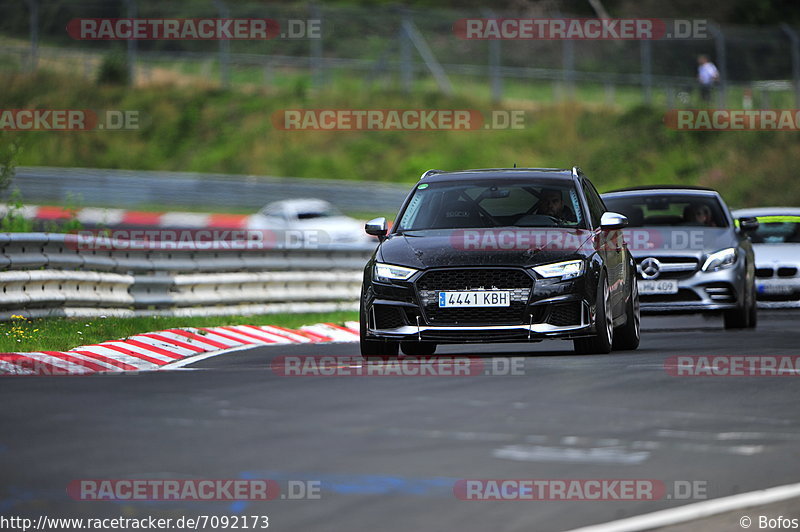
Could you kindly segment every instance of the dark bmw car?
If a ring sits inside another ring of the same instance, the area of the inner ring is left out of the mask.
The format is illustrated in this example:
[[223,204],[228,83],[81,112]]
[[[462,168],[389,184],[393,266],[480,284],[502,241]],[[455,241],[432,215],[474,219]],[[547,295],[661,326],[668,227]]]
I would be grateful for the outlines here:
[[751,217],[741,217],[736,224],[722,197],[715,190],[699,187],[661,186],[624,189],[602,194],[608,208],[626,215],[629,221],[626,240],[636,261],[643,312],[700,312],[723,313],[725,328],[754,328],[757,322],[754,251],[749,235],[758,228],[758,221]]
[[390,232],[384,217],[369,221],[365,231],[382,240],[365,269],[360,307],[361,352],[364,357],[397,356],[399,347],[407,355],[432,355],[438,344],[537,341],[547,338],[572,339],[577,353],[607,353],[614,349],[637,349],[639,342],[639,305],[634,260],[627,249],[621,231],[627,222],[624,216],[608,211],[594,186],[577,167],[570,169],[493,169],[446,172],[432,170],[425,173],[405,201]]

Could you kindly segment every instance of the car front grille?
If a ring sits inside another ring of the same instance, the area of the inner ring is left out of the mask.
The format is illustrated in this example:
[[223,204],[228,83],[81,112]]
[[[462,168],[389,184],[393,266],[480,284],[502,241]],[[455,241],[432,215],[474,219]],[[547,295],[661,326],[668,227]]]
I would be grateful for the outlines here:
[[392,329],[400,327],[406,324],[403,314],[402,309],[392,306],[378,304],[373,306],[374,313],[375,327],[378,329]]
[[[696,257],[686,256],[652,256],[650,257],[642,257],[636,259],[637,265],[637,271],[639,279],[682,279],[691,277],[697,270],[699,266],[699,262]],[[646,258],[655,258],[661,265],[659,273],[656,277],[650,277],[646,278],[642,275],[641,264]]]
[[[419,296],[428,323],[433,325],[508,325],[528,323],[531,319],[526,316],[526,309],[533,285],[533,279],[521,269],[505,268],[490,269],[485,267],[435,270],[425,273],[416,283]],[[438,292],[443,291],[463,291],[466,290],[505,290],[510,292],[510,307],[486,307],[438,308]]]
[[581,322],[581,302],[570,302],[568,303],[561,303],[553,305],[547,320],[548,323],[554,326],[568,326],[579,325]]
[[718,303],[735,303],[735,293],[730,285],[723,283],[714,283],[705,287],[705,291],[711,300]]
[[796,267],[778,267],[777,273],[779,277],[794,277],[798,271]]
[[768,278],[773,277],[774,273],[774,269],[770,267],[758,267],[755,272],[756,277],[761,278]]

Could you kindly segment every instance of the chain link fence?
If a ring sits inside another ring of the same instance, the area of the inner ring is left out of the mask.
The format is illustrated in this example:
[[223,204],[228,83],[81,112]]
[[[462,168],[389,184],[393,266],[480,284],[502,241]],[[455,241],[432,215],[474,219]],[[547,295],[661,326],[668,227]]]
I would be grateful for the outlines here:
[[[169,82],[228,86],[232,84],[305,89],[335,85],[411,91],[433,87],[445,92],[490,97],[496,101],[524,99],[541,101],[575,99],[615,104],[644,102],[672,107],[699,101],[696,78],[696,56],[707,53],[718,66],[721,76],[715,103],[720,106],[800,107],[800,32],[790,27],[750,27],[719,25],[707,20],[707,38],[648,40],[468,40],[457,37],[452,28],[458,19],[500,17],[564,17],[569,15],[533,9],[511,13],[482,10],[409,9],[401,7],[326,6],[312,3],[281,5],[223,0],[172,2],[149,0],[76,1],[54,0],[0,1],[0,70],[17,71],[60,68],[93,80],[109,55],[120,55],[127,66],[131,83]],[[97,41],[72,39],[65,28],[71,20],[90,18],[268,18],[277,21],[282,31],[298,34],[266,40],[163,40]],[[309,37],[317,26],[319,38]]]

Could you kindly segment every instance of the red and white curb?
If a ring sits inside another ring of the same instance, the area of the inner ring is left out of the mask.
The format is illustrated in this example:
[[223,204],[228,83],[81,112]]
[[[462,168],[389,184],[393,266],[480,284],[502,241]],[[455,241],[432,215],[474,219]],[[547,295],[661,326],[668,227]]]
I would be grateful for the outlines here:
[[[45,221],[56,221],[70,219],[74,217],[83,224],[131,227],[131,226],[152,227],[214,229],[243,229],[247,227],[249,215],[208,213],[178,212],[155,212],[137,211],[109,208],[90,208],[72,209],[56,206],[43,206],[29,205],[22,208],[21,213],[24,218]],[[6,205],[0,205],[0,216],[4,216],[8,208]]]
[[67,351],[47,351],[24,353],[0,353],[0,375],[80,375],[134,371],[149,371],[183,366],[178,362],[189,363],[193,357],[209,356],[233,349],[259,345],[281,345],[305,343],[355,342],[359,339],[358,322],[347,322],[343,326],[330,323],[322,323],[291,329],[275,326],[252,326],[248,325],[201,328],[183,328],[138,334],[124,339],[77,347]]

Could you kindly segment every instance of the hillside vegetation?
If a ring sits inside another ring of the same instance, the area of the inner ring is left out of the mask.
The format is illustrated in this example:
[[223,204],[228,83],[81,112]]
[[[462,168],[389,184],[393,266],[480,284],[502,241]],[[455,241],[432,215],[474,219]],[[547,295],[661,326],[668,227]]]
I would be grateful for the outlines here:
[[344,83],[314,94],[303,82],[276,92],[227,90],[165,86],[131,90],[118,86],[104,86],[51,74],[8,76],[0,98],[0,109],[29,108],[116,110],[138,110],[141,126],[133,131],[45,132],[4,133],[0,143],[18,139],[24,144],[18,165],[70,166],[231,173],[412,183],[426,168],[452,169],[518,166],[563,167],[578,163],[603,191],[630,185],[662,183],[697,184],[719,188],[733,205],[800,204],[800,186],[795,178],[800,160],[800,134],[793,132],[689,132],[669,130],[663,123],[663,108],[636,107],[624,109],[583,105],[579,103],[543,104],[521,98],[505,104],[505,109],[525,109],[525,128],[514,130],[438,131],[419,132],[403,131],[283,131],[275,129],[270,118],[277,110],[299,108],[430,108],[492,110],[485,99],[447,98],[435,93],[379,93]]

